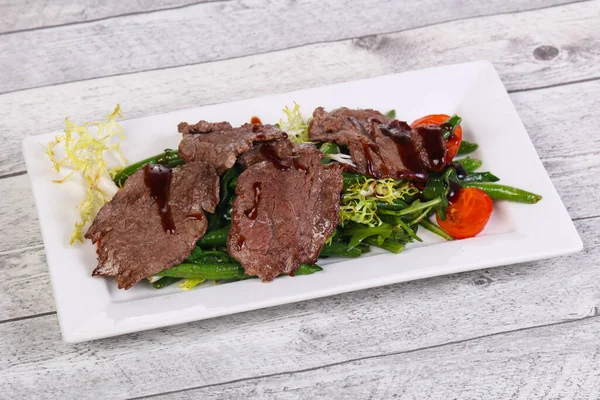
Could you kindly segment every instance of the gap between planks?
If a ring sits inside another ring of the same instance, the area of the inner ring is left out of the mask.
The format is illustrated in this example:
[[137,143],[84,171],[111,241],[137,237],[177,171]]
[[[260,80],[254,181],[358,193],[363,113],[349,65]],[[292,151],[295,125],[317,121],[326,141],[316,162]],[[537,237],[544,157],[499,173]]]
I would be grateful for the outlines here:
[[0,36],[19,33],[30,32],[45,29],[50,29],[96,22],[103,21],[125,17],[133,16],[156,13],[164,11],[183,9],[195,6],[202,4],[223,3],[234,1],[235,0],[205,0],[193,3],[176,6],[160,8],[146,11],[127,12],[122,14],[114,15],[95,19],[91,19],[83,21],[71,22],[34,28],[21,29],[11,30],[13,31],[0,32]]
[[[303,48],[308,46],[343,42],[355,39],[355,37],[345,37],[333,40],[314,41],[272,50],[262,51],[246,55],[220,58],[217,60],[209,60],[200,62],[184,63],[173,66],[143,69],[135,71],[116,74],[110,74],[89,78],[73,80],[56,84],[32,86],[30,87],[0,92],[0,95],[7,94],[16,93],[29,90],[80,82],[90,81],[96,79],[131,75],[139,73],[158,71],[165,71],[170,69],[200,65],[216,62],[240,59],[251,56],[271,54],[296,49]],[[490,14],[451,19],[430,24],[426,24],[405,29],[377,32],[366,36],[379,36],[396,34],[413,30],[429,28],[445,24],[482,18],[504,15],[512,15],[549,9],[567,6],[574,4],[593,2],[597,0],[577,0],[566,3],[557,4],[522,10],[501,12]],[[50,27],[38,28],[2,33],[0,35],[46,29],[51,29],[56,27],[74,25],[80,25],[97,21],[116,19],[132,15],[143,14],[147,14],[175,9],[179,9],[204,4],[208,4],[234,1],[232,0],[212,0],[214,1],[203,2],[187,5],[144,12],[140,12],[107,17],[96,20],[70,23]],[[534,88],[530,90],[535,90],[538,88]]]
[[349,359],[333,363],[303,369],[273,373],[246,378],[242,378],[213,384],[203,385],[182,389],[129,398],[126,400],[134,400],[149,399],[161,396],[186,392],[244,382],[252,381],[260,379],[271,378],[286,375],[291,375],[323,369],[360,361],[385,358],[404,354],[408,354],[460,344],[482,339],[520,332],[546,328],[547,327],[574,324],[600,316],[596,309],[593,314],[585,317],[546,324],[544,324],[493,333],[434,345],[426,346],[420,348],[393,352],[362,357]]

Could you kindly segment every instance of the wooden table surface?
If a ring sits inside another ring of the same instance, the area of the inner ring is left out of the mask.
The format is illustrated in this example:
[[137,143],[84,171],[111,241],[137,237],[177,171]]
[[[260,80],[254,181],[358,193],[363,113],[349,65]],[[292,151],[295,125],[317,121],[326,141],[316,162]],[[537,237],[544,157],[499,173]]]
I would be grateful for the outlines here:
[[[0,201],[0,399],[141,399],[383,399],[396,398],[483,399],[600,399],[600,268],[600,1],[520,0],[405,0],[338,1],[306,0],[103,0],[0,0]],[[96,119],[119,102],[129,118],[421,68],[480,59],[490,60],[499,72],[545,166],[568,209],[585,245],[584,252],[559,258],[406,283],[70,346],[61,340],[36,214],[20,148],[23,137],[61,129],[66,115],[78,121]]]

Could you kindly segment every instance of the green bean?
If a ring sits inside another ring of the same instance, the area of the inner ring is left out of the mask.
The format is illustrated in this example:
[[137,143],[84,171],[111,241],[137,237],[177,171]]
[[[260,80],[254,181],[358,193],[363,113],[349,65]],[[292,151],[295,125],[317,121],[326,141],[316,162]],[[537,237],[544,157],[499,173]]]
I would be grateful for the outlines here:
[[475,159],[468,157],[464,157],[466,158],[455,160],[468,172],[472,172],[476,170],[481,167],[482,163],[482,161],[477,159]]
[[435,224],[426,219],[420,221],[420,225],[424,228],[440,236],[446,240],[451,241],[455,239],[447,233],[441,228]]
[[130,165],[121,170],[113,179],[114,182],[117,186],[122,187],[130,176],[148,164],[160,164],[171,167],[183,164],[183,160],[180,159],[176,150],[166,149],[163,153],[156,155]]
[[398,211],[404,209],[408,207],[408,204],[404,201],[400,199],[394,199],[392,203],[382,202],[376,202],[377,208],[380,209],[390,210],[394,211]]
[[210,264],[183,263],[168,269],[164,270],[156,274],[158,276],[165,276],[189,279],[222,280],[241,279],[245,277],[246,275],[241,265],[237,263],[230,263],[224,264],[220,263]]
[[361,256],[362,252],[358,247],[353,248],[349,250],[347,243],[337,242],[333,242],[325,245],[320,252],[320,256],[331,256],[344,257],[355,258]]
[[303,264],[294,272],[293,276],[304,275],[308,275],[313,274],[313,273],[322,271],[324,269],[319,266],[315,264]]
[[468,173],[466,177],[465,178],[460,181],[462,182],[495,182],[499,180],[499,178],[493,174],[489,172],[471,172],[473,173]]
[[478,144],[462,140],[459,149],[457,153],[457,155],[464,155],[469,154],[473,152],[478,148]]
[[496,200],[505,200],[530,204],[536,203],[542,199],[540,195],[517,188],[494,183],[484,182],[465,182],[461,184],[464,187],[472,187],[480,189],[490,196],[491,199]]
[[212,231],[206,233],[197,244],[202,247],[207,247],[222,246],[227,244],[227,239],[230,228],[230,225],[222,228]]
[[370,245],[381,248],[393,253],[399,253],[406,247],[401,243],[399,243],[392,240],[387,239],[380,242],[380,241],[373,237],[369,237],[365,239],[364,238],[364,242]]
[[[237,263],[221,264],[206,264],[184,263],[162,271],[156,274],[156,276],[172,277],[188,279],[221,280],[239,280],[253,278],[255,277],[247,275],[241,265]],[[308,275],[323,270],[317,265],[308,265],[302,264],[294,273],[294,275]]]
[[169,277],[165,276],[153,282],[152,281],[152,286],[157,289],[160,289],[171,285],[181,280],[181,278],[173,277]]

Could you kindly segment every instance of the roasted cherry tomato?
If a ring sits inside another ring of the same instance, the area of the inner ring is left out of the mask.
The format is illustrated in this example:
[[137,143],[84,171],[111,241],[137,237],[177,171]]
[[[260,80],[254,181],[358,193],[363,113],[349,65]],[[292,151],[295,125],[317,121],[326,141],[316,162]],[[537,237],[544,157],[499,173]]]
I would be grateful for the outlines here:
[[[457,153],[461,143],[462,139],[462,129],[459,125],[455,130],[453,136],[447,140],[447,144],[446,163],[450,163]],[[432,114],[420,118],[414,121],[411,125],[412,129],[420,125],[439,125],[447,121],[451,116],[444,114]]]
[[442,220],[437,216],[437,221],[440,227],[454,238],[459,239],[474,237],[484,229],[491,215],[493,209],[492,200],[486,193],[479,189],[473,188],[461,188],[455,195],[450,198],[450,203],[446,212],[446,219]]

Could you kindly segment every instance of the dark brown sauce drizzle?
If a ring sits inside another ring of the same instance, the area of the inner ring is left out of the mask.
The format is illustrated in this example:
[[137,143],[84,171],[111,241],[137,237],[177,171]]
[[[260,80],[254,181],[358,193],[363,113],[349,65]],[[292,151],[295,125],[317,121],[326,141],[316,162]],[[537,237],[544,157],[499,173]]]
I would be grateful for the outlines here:
[[443,130],[435,126],[419,126],[415,128],[415,132],[423,139],[423,146],[426,152],[432,171],[441,171],[445,167],[446,147],[443,138]]
[[[397,123],[392,124],[397,121],[392,121],[389,126],[381,125],[379,127],[380,131],[395,142],[397,150],[405,167],[412,172],[414,177],[421,180],[426,180],[428,175],[423,166],[421,160],[420,155],[416,148],[415,144],[411,137],[405,131],[404,127]],[[410,133],[410,127],[408,127],[409,131]],[[393,125],[399,125],[397,127]]]
[[271,146],[266,146],[264,145],[260,147],[260,152],[263,157],[267,160],[271,162],[277,169],[282,170],[288,170],[291,166],[283,162],[283,160],[278,157],[275,151]]
[[373,153],[378,156],[379,159],[383,160],[380,153],[380,150],[376,143],[372,143],[372,141],[375,136],[373,131],[376,124],[380,123],[380,121],[373,119],[369,120],[370,124],[369,132],[355,117],[350,117],[349,119],[356,129],[358,129],[365,139],[361,139],[361,143],[363,156],[367,165],[367,173],[376,178],[380,178],[389,175],[389,168],[383,163],[379,163],[379,169],[381,173],[375,169],[375,163],[373,159]]
[[468,174],[468,173],[461,164],[457,162],[454,162],[451,164],[454,169],[455,169],[456,173],[456,177],[460,180],[462,180],[466,178]]
[[256,220],[258,212],[258,208],[260,203],[261,186],[261,182],[255,182],[253,185],[254,194],[254,198],[252,207],[251,208],[244,211],[244,213],[248,219],[252,220]]
[[162,226],[165,232],[170,233],[175,233],[175,226],[169,202],[170,196],[170,189],[172,177],[172,172],[171,168],[158,164],[147,164],[144,168],[144,180],[146,185],[150,190],[152,198],[156,201],[161,219]]
[[377,175],[374,168],[374,165],[370,149],[369,143],[364,142],[366,141],[361,141],[362,148],[364,157],[367,165],[367,173],[371,176],[376,177]]
[[448,199],[450,203],[451,203],[457,200],[459,192],[462,187],[459,183],[455,182],[456,181],[449,180],[449,186]]
[[255,116],[252,116],[250,121],[252,125],[253,124],[258,124],[262,125],[262,123],[259,117]]

